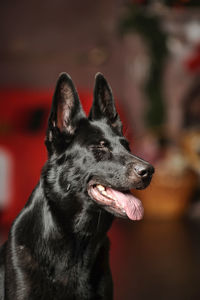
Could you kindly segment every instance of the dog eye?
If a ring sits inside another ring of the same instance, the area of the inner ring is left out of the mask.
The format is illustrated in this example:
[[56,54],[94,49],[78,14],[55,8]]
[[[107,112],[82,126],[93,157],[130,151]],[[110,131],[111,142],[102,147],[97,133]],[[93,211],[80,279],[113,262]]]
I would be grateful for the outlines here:
[[109,143],[103,140],[102,140],[100,141],[96,144],[90,146],[91,149],[98,149],[103,150],[108,149],[109,145],[107,144]]
[[97,148],[106,150],[110,150],[110,146],[109,142],[105,141],[106,140],[103,140],[99,141],[99,142],[97,146]]
[[107,147],[108,145],[109,144],[105,142],[107,141],[102,140],[100,141],[98,146],[103,147]]

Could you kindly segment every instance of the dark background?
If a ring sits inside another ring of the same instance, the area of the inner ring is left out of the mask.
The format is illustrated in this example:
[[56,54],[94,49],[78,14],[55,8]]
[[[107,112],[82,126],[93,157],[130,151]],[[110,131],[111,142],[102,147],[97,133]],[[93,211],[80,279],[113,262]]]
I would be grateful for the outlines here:
[[[39,178],[41,168],[46,158],[44,143],[45,127],[55,83],[60,72],[64,71],[70,74],[78,88],[84,107],[88,112],[91,103],[95,72],[102,72],[110,83],[120,108],[126,135],[130,138],[132,151],[157,166],[155,178],[146,194],[141,194],[145,209],[145,218],[140,223],[116,219],[109,234],[111,241],[111,262],[115,291],[115,300],[178,299],[200,299],[200,209],[198,192],[200,168],[199,156],[200,148],[185,152],[191,132],[194,137],[192,145],[200,145],[199,130],[200,111],[199,107],[200,35],[200,9],[198,1],[135,1],[112,0],[36,1],[14,1],[0,2],[0,169],[0,240],[4,242],[13,219],[24,205],[28,196]],[[130,10],[130,4],[145,17],[154,16],[160,20],[155,32],[151,23],[137,21],[130,32],[125,30],[121,33],[120,24]],[[158,101],[156,106],[145,84],[148,78],[153,79],[152,62],[158,61],[162,75],[158,72],[153,81],[153,91],[162,91],[164,102]],[[154,107],[155,119],[161,113],[160,106],[164,107],[165,118],[154,126],[146,120],[145,114]],[[151,41],[160,41],[162,32],[166,46],[165,54],[160,43],[152,54]],[[182,141],[187,141],[186,146],[182,146]],[[178,200],[174,199],[174,195],[179,195]]]

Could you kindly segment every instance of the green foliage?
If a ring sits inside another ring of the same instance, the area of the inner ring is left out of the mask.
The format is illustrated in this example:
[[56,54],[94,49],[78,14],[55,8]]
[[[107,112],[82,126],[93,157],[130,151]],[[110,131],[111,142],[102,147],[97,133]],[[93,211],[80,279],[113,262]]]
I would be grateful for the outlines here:
[[154,128],[161,127],[165,119],[165,108],[163,99],[162,86],[162,79],[165,61],[167,54],[166,40],[167,38],[166,34],[162,31],[160,19],[156,16],[148,14],[144,8],[140,8],[136,6],[130,5],[127,14],[122,20],[121,18],[119,29],[122,35],[128,32],[137,32],[142,36],[146,43],[150,52],[151,60],[150,72],[149,77],[146,83],[145,90],[147,97],[149,101],[149,107],[145,117],[146,125],[149,127]]

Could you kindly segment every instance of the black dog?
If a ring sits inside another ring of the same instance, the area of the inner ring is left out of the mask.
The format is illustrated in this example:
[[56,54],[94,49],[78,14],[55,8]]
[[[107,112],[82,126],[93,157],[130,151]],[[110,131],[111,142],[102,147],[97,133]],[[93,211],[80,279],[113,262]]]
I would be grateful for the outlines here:
[[66,300],[113,299],[111,272],[109,266],[109,241],[106,234],[112,223],[114,216],[128,217],[133,220],[140,220],[143,215],[143,209],[140,201],[129,193],[131,188],[141,189],[146,187],[150,182],[154,170],[151,165],[130,153],[128,143],[122,133],[122,125],[116,111],[111,90],[104,77],[100,73],[96,77],[93,103],[88,119],[82,110],[77,92],[70,77],[64,73],[58,79],[53,100],[46,138],[46,144],[48,152],[48,159],[42,171],[41,178],[26,205],[14,222],[11,229],[8,240],[1,249],[0,258],[0,299],[7,300]]

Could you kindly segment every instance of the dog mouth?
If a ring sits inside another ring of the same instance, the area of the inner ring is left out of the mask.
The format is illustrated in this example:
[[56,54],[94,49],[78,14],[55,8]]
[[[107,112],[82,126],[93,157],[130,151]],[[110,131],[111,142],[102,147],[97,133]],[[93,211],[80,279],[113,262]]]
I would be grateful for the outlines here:
[[134,196],[133,195],[130,191],[122,192],[106,186],[99,184],[91,184],[88,189],[88,193],[90,197],[107,210],[115,215],[123,217],[127,217],[132,220],[140,220],[143,218],[144,210],[142,204],[142,202]]

